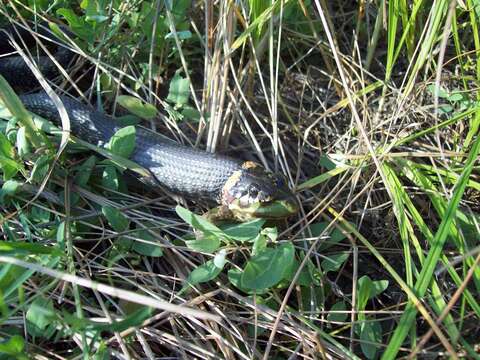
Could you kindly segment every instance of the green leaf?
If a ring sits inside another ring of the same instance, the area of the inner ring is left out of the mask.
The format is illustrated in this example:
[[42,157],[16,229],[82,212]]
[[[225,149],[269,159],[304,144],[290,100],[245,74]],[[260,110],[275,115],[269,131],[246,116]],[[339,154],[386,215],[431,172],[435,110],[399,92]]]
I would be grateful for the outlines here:
[[362,311],[364,310],[367,303],[371,296],[373,285],[371,280],[367,275],[363,275],[358,281],[358,288],[357,309],[358,311]]
[[226,263],[226,251],[227,250],[223,249],[216,254],[213,260],[214,264],[219,268],[223,268]]
[[456,92],[454,92],[448,96],[447,99],[448,100],[452,102],[456,102],[464,100],[464,95],[462,93]]
[[10,339],[1,343],[0,344],[0,354],[4,354],[14,356],[18,359],[28,359],[28,358],[24,353],[25,344],[24,340],[21,336],[17,335],[13,335]]
[[135,126],[128,126],[118,130],[111,138],[106,147],[113,153],[122,157],[127,158],[131,155],[135,147],[136,131]]
[[104,169],[102,175],[102,186],[103,186],[108,189],[116,191],[119,187],[119,182],[118,173],[115,167],[113,166],[107,165]]
[[267,248],[267,236],[266,236],[261,233],[254,239],[252,249],[252,255],[254,256],[260,253]]
[[389,284],[388,280],[384,280],[372,281],[367,275],[363,275],[358,281],[358,310],[364,310],[366,305],[367,301],[377,296],[381,293],[388,288],[388,284]]
[[68,23],[71,30],[80,38],[86,41],[90,44],[94,43],[95,35],[95,30],[91,24],[85,21],[80,17],[76,15],[72,9],[65,8],[61,8],[56,11],[58,15],[63,16]]
[[14,148],[10,142],[4,134],[0,132],[0,168],[3,172],[4,181],[11,178],[21,169],[21,165],[17,163],[14,159]]
[[151,119],[157,116],[157,109],[153,105],[146,103],[139,99],[132,96],[122,95],[117,97],[117,101],[120,105],[128,110],[133,114],[141,118],[146,119]]
[[196,122],[200,121],[201,115],[201,114],[196,108],[186,105],[182,108],[182,109],[181,113],[184,118],[192,122]]
[[[318,280],[321,276],[320,272],[316,269],[311,260],[307,260],[306,265],[302,269],[297,279],[296,284],[301,286],[308,287],[312,285],[320,286],[319,280]],[[295,259],[289,271],[286,272],[284,279],[291,283],[293,279],[301,264],[301,262]]]
[[295,250],[291,243],[286,243],[274,249],[268,248],[257,255],[252,257],[247,263],[241,277],[241,286],[253,290],[261,290],[269,288],[279,283],[291,269],[294,261]]
[[74,180],[75,184],[81,187],[85,187],[85,186],[90,178],[93,170],[96,164],[96,157],[92,155],[86,160],[77,168],[76,175]]
[[190,240],[185,240],[186,246],[191,249],[198,252],[210,253],[214,252],[221,246],[220,239],[217,235],[213,234],[203,235],[200,239]]
[[327,257],[321,262],[321,266],[324,272],[326,273],[330,271],[335,271],[339,269],[342,265],[348,258],[350,253],[346,252],[345,252],[337,254],[331,255]]
[[177,74],[171,79],[169,87],[169,92],[167,97],[167,101],[169,101],[177,105],[177,106],[181,106],[187,104],[189,100],[190,94],[190,83],[188,79],[184,78]]
[[123,115],[125,116],[120,116],[115,118],[116,123],[120,126],[122,127],[131,126],[135,126],[140,124],[141,120],[140,118],[134,115]]
[[56,319],[53,303],[51,299],[46,299],[42,297],[38,297],[29,307],[26,314],[26,318],[29,323],[29,325],[33,326],[38,330],[46,330],[47,326],[51,324],[52,320]]
[[10,179],[17,174],[17,172],[21,169],[21,165],[19,164],[15,161],[7,158],[0,155],[0,170],[2,170],[3,174],[3,178],[4,180],[8,180]]
[[7,138],[4,134],[0,132],[0,155],[2,155],[7,158],[13,159],[14,155],[14,149],[13,147]]
[[319,250],[325,250],[337,244],[341,241],[346,238],[343,232],[336,228],[335,228],[328,233],[323,233],[328,224],[327,222],[320,222],[309,225],[309,229],[313,237],[318,237],[323,234],[323,236],[329,236],[331,237],[322,242],[319,246]]
[[102,212],[114,230],[118,232],[123,232],[128,229],[129,225],[129,220],[117,209],[113,207],[109,206],[103,206],[102,208]]
[[332,312],[327,315],[327,321],[336,322],[345,322],[347,319],[349,315],[348,315],[345,302],[341,301],[336,303],[331,307],[330,311],[345,311],[344,313],[340,313]]
[[204,283],[210,281],[214,279],[219,275],[223,268],[224,267],[217,267],[212,259],[194,269],[188,276],[187,281],[189,285],[195,285],[200,283]]
[[261,231],[262,227],[265,223],[266,220],[262,219],[256,219],[251,221],[227,226],[222,228],[225,234],[231,238],[240,242],[251,241],[255,239]]
[[6,181],[5,181],[1,189],[0,190],[0,203],[3,204],[5,200],[5,197],[8,197],[14,195],[21,186],[23,184],[19,182],[14,180],[8,180]]
[[135,231],[134,236],[138,238],[149,242],[138,241],[134,241],[132,246],[132,250],[138,253],[138,254],[153,257],[160,257],[164,254],[161,246],[157,245],[158,241],[154,236],[149,233],[149,231],[140,229],[140,230]]
[[441,98],[448,98],[449,96],[448,92],[441,87],[437,87],[435,84],[431,84],[427,86],[428,91],[434,96],[436,96],[435,95],[436,90],[438,90],[438,97]]
[[16,143],[17,151],[19,155],[19,156],[23,158],[24,156],[29,154],[31,151],[30,145],[27,138],[26,132],[26,128],[23,126],[21,127],[20,127],[17,133]]
[[177,205],[175,209],[178,216],[195,229],[203,232],[205,236],[214,235],[220,240],[229,238],[227,234],[226,234],[219,228],[210,222],[205,218],[201,216],[195,214],[179,205]]
[[361,324],[360,331],[360,343],[362,351],[367,359],[375,359],[378,351],[381,347],[380,345],[382,341],[382,329],[380,323],[378,322],[369,321]]
[[53,247],[33,243],[23,242],[0,241],[0,254],[5,255],[5,254],[12,255],[38,255],[43,254],[60,256],[62,253],[57,249]]
[[31,180],[37,183],[41,183],[47,175],[49,170],[50,162],[52,161],[52,157],[47,154],[43,154],[45,155],[42,155],[36,160],[30,176]]
[[373,298],[379,295],[388,288],[389,282],[388,280],[376,280],[378,281],[373,281],[372,286],[371,298]]
[[[176,33],[178,37],[180,40],[184,40],[188,39],[192,37],[192,33],[188,30],[184,30],[186,31],[177,31]],[[174,34],[172,33],[168,33],[165,37],[165,39],[173,38],[174,36]]]

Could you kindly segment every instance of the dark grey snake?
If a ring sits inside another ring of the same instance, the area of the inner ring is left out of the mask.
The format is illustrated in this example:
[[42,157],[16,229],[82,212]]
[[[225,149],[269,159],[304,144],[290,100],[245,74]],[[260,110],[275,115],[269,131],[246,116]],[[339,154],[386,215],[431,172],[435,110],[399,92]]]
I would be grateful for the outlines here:
[[[295,212],[297,207],[292,194],[282,177],[265,171],[263,168],[251,162],[243,162],[236,159],[183,146],[163,136],[141,127],[137,127],[135,149],[130,159],[148,170],[151,174],[152,180],[169,190],[192,199],[204,199],[214,201],[230,209],[251,215],[277,218],[286,216]],[[115,119],[93,109],[70,97],[59,96],[70,118],[72,133],[79,138],[94,145],[104,146],[120,127]],[[36,78],[20,56],[14,54],[0,58],[0,73],[15,89],[30,90],[39,86]],[[54,103],[45,92],[19,95],[26,109],[61,126],[59,113]],[[57,66],[46,56],[35,57],[37,66],[44,77],[51,79],[58,75]],[[12,53],[13,49],[9,38],[4,32],[0,37],[0,54]],[[62,66],[66,66],[72,57],[70,51],[61,49],[56,52],[55,58]],[[17,27],[16,32],[9,28],[9,33],[17,40],[31,37],[27,30]],[[42,28],[40,34],[51,38],[48,29]]]

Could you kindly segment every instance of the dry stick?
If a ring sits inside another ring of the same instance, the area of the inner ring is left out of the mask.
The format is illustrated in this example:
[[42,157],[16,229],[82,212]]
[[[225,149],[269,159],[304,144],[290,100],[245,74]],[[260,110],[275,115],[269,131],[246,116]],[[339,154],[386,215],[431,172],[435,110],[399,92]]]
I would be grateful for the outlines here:
[[[450,311],[462,295],[473,275],[476,267],[480,264],[480,252],[474,262],[470,268],[464,280],[460,286],[454,294],[438,318],[436,322],[437,325],[440,326],[445,317],[449,314]],[[435,331],[431,328],[422,338],[410,355],[409,354],[408,359],[413,359],[422,349]]]
[[210,314],[206,312],[171,303],[143,295],[130,291],[120,289],[83,278],[51,269],[41,265],[20,260],[12,257],[4,256],[0,256],[0,263],[6,263],[33,270],[40,273],[80,286],[96,290],[101,293],[116,297],[127,301],[132,302],[177,314],[190,317],[220,322],[221,320],[218,316]]

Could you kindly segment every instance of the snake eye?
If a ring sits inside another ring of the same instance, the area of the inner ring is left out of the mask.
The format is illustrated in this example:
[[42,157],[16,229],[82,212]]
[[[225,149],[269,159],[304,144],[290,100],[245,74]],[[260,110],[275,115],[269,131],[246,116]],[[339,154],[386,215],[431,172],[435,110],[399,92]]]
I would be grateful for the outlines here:
[[259,192],[258,188],[254,186],[252,186],[249,190],[249,195],[252,197],[257,197],[257,196]]

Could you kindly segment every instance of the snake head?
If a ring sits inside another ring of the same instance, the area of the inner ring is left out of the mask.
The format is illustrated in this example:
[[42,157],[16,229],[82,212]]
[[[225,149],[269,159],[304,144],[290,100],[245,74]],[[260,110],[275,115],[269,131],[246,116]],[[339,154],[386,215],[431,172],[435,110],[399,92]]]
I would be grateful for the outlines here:
[[298,206],[295,197],[289,188],[286,180],[283,175],[268,172],[260,166],[252,162],[245,162],[242,166],[240,170],[235,171],[230,177],[222,189],[222,194],[221,203],[228,208],[236,219],[240,221],[246,221],[254,218],[277,219],[288,217],[298,211]]

